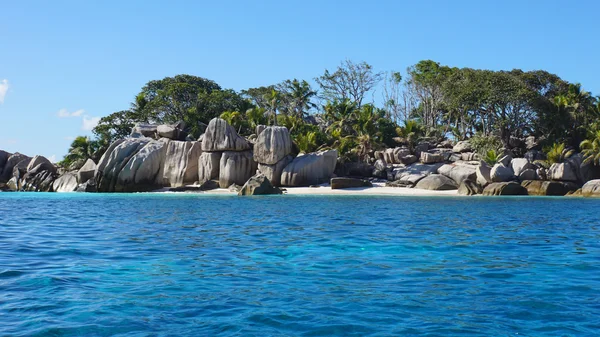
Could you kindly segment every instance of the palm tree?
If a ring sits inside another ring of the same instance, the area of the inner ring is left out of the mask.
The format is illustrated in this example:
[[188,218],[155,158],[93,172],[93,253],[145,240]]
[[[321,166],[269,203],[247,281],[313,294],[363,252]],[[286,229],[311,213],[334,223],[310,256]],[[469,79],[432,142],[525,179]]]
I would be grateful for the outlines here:
[[281,102],[281,97],[280,92],[272,88],[271,92],[266,94],[265,97],[267,108],[268,114],[273,117],[273,125],[277,126],[277,110],[279,109]]
[[84,165],[87,159],[92,159],[97,162],[98,151],[99,147],[99,142],[92,140],[86,136],[77,136],[73,141],[69,149],[68,153],[60,163],[59,161],[59,165],[69,169],[77,169]]
[[258,125],[262,125],[267,123],[267,119],[265,116],[265,108],[256,107],[254,108],[248,109],[246,112],[246,119],[247,119],[252,130],[255,130]]
[[279,85],[281,91],[285,93],[283,99],[287,104],[288,114],[294,115],[302,119],[310,108],[316,108],[316,105],[310,100],[317,95],[317,92],[313,90],[308,82],[304,80],[301,81],[295,80],[287,80]]
[[580,145],[584,159],[584,164],[592,164],[596,166],[600,166],[600,131],[596,131],[595,137],[592,139],[584,140]]

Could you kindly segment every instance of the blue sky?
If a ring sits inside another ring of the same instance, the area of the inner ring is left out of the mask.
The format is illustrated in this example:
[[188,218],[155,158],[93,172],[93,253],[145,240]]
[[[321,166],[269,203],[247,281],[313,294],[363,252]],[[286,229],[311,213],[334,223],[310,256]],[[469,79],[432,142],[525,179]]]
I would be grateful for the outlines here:
[[291,78],[312,80],[326,69],[334,69],[342,60],[367,61],[378,71],[403,70],[422,59],[431,59],[449,66],[494,69],[548,70],[569,81],[582,83],[586,90],[600,95],[600,50],[598,17],[600,2],[594,1],[409,1],[131,1],[59,1],[5,1],[0,6],[0,149],[32,155],[40,154],[60,160],[67,150],[72,138],[78,135],[91,135],[90,129],[98,118],[127,108],[142,86],[150,80],[186,73],[212,79],[223,87],[238,90],[275,83]]

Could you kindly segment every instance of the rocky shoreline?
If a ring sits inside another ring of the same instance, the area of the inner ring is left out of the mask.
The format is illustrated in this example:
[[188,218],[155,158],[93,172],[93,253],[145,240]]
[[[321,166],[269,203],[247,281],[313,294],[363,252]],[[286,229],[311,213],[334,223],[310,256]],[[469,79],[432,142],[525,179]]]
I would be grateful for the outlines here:
[[398,147],[372,152],[366,163],[342,163],[336,150],[325,150],[306,154],[298,153],[287,128],[276,126],[257,126],[256,133],[247,139],[237,134],[236,130],[223,119],[215,118],[209,123],[205,132],[198,140],[185,139],[185,133],[176,125],[159,125],[137,124],[130,137],[112,143],[97,163],[89,159],[77,170],[67,171],[58,167],[42,156],[31,157],[18,153],[13,154],[0,150],[0,190],[10,191],[63,192],[143,192],[159,190],[182,191],[205,191],[217,189],[229,189],[242,195],[281,194],[288,188],[311,187],[310,194],[319,185],[330,183],[331,190],[363,190],[371,188],[375,191],[385,184],[387,194],[396,189],[400,191],[417,190],[431,191],[430,196],[444,190],[444,195],[483,195],[600,196],[600,174],[595,166],[584,164],[581,154],[576,154],[546,168],[538,162],[546,157],[541,151],[530,149],[519,159],[508,150],[491,166],[480,160],[467,140],[453,144],[448,141],[438,144],[421,142],[412,150],[407,147]]

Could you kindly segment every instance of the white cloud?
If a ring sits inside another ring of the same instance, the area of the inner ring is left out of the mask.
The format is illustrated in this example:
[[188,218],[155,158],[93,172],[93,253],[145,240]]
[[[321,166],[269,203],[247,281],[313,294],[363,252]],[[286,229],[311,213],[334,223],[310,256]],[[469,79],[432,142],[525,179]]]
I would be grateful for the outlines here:
[[72,112],[70,112],[65,108],[63,108],[58,111],[57,116],[61,118],[70,117],[80,117],[85,111],[84,109],[80,109]]
[[0,104],[4,103],[4,99],[6,95],[9,88],[9,84],[7,79],[2,79],[4,80],[0,81]]
[[99,122],[101,118],[99,117],[91,117],[86,115],[84,116],[83,117],[82,130],[89,131],[91,131]]
[[56,163],[56,155],[52,154],[54,155],[51,155],[49,158],[48,156],[48,160],[52,163]]

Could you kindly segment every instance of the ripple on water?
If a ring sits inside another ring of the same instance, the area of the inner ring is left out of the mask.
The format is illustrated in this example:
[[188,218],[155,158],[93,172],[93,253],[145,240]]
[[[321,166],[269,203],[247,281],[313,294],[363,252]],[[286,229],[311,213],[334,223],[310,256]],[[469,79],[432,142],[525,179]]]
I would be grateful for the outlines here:
[[12,210],[27,202],[27,212],[16,212],[0,218],[0,335],[19,336],[211,336],[378,336],[401,335],[443,336],[484,335],[595,335],[600,328],[600,266],[600,230],[594,216],[600,200],[536,198],[442,198],[285,196],[273,198],[249,198],[143,194],[14,194],[0,194],[0,210]]

